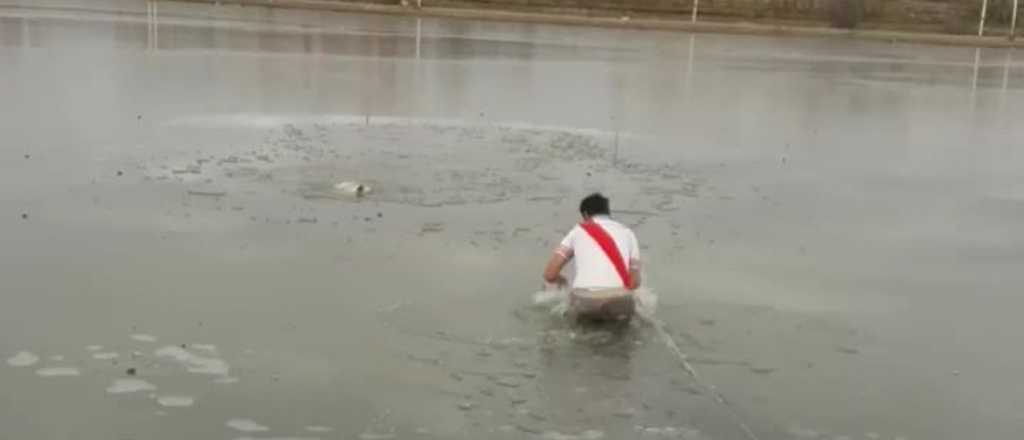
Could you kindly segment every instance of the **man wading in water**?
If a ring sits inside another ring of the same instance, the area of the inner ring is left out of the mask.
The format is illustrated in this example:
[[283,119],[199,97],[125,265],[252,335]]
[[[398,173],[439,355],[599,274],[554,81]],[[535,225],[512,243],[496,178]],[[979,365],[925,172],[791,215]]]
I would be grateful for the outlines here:
[[610,219],[609,199],[595,192],[582,200],[579,208],[583,221],[570,231],[555,250],[544,271],[544,279],[549,283],[565,286],[568,281],[560,274],[568,260],[574,260],[575,273],[570,294],[570,318],[586,323],[614,322],[628,323],[634,313],[635,305],[633,290],[640,286],[639,246],[635,234],[627,227]]

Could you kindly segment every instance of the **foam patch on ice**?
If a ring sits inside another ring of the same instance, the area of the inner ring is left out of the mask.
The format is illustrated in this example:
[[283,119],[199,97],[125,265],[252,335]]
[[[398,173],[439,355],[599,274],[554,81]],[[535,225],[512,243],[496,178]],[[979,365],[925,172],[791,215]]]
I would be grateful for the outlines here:
[[111,386],[106,389],[107,393],[112,394],[121,394],[155,390],[156,386],[143,380],[137,379],[117,379]]
[[700,432],[695,429],[687,427],[678,427],[668,426],[664,427],[646,426],[636,426],[634,430],[646,436],[671,438],[692,439],[698,439],[702,438]]
[[219,358],[205,357],[194,354],[178,346],[166,346],[155,351],[155,355],[158,357],[170,358],[184,365],[189,373],[226,376],[230,370],[229,364]]
[[100,345],[90,345],[85,347],[87,351],[96,352],[102,350],[104,347]]
[[542,434],[541,438],[545,440],[598,440],[604,438],[604,432],[597,430],[588,430],[578,434],[568,434],[552,431],[548,431]]
[[162,406],[167,407],[191,407],[194,403],[194,398],[187,396],[176,396],[168,395],[166,396],[161,396],[157,398],[157,402]]
[[227,421],[225,425],[230,428],[244,432],[262,432],[269,431],[269,428],[250,419],[236,418]]
[[131,334],[131,339],[141,342],[156,342],[157,338],[154,336],[147,334],[133,334],[132,336]]
[[92,358],[99,360],[110,360],[118,358],[120,355],[114,352],[102,352],[93,354]]
[[234,440],[320,440],[319,438],[309,437],[264,437],[260,438],[246,437],[239,437]]
[[215,345],[209,344],[193,344],[190,346],[196,349],[205,351],[213,353],[217,352],[217,348]]
[[367,432],[359,435],[359,440],[390,440],[398,438],[395,434],[389,433],[379,433]]
[[51,368],[43,368],[36,371],[36,374],[42,377],[56,377],[79,376],[80,374],[79,370],[75,368],[67,367],[53,367]]
[[22,351],[7,359],[7,364],[13,367],[26,367],[31,366],[35,364],[39,361],[39,357],[32,353],[26,351]]
[[333,428],[325,426],[319,426],[316,425],[312,426],[306,426],[304,429],[309,432],[315,432],[319,433],[332,432]]

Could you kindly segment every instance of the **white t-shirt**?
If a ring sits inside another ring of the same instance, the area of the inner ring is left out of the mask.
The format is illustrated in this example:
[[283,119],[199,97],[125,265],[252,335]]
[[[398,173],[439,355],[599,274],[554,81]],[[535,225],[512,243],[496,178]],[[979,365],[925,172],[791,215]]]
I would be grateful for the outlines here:
[[[555,251],[564,257],[574,259],[575,277],[572,284],[573,288],[584,289],[596,289],[619,288],[624,287],[620,276],[608,257],[594,239],[580,226],[576,225],[563,239]],[[597,223],[610,235],[615,242],[621,255],[629,270],[635,270],[639,268],[639,246],[635,234],[627,227],[605,216],[598,216],[591,219]]]

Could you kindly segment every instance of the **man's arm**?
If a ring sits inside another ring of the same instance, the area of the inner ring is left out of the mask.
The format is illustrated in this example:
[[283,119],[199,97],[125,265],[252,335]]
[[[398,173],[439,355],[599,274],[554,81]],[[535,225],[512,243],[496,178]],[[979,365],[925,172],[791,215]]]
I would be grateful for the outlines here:
[[556,284],[560,287],[567,285],[567,280],[561,275],[561,271],[565,265],[573,256],[574,238],[577,227],[574,227],[562,240],[555,249],[545,268],[543,275],[544,280],[549,283]]
[[558,252],[553,253],[546,266],[543,275],[544,280],[549,283],[556,284],[561,287],[567,284],[566,279],[561,275],[561,271],[570,258]]
[[641,272],[639,268],[639,260],[631,260],[629,269],[630,277],[633,285],[628,287],[631,289],[638,289],[641,285]]
[[630,230],[630,237],[631,241],[630,246],[630,257],[628,262],[629,266],[629,272],[633,286],[628,286],[629,289],[638,289],[641,285],[641,269],[640,252],[638,240],[634,232]]

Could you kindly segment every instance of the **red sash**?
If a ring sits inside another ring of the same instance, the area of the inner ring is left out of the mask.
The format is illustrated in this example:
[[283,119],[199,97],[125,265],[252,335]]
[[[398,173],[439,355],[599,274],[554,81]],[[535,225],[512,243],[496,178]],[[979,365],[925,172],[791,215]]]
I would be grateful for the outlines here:
[[632,279],[625,262],[616,244],[613,239],[604,228],[592,220],[581,222],[580,227],[590,235],[596,242],[604,252],[617,271],[626,289],[632,290],[633,286]]

